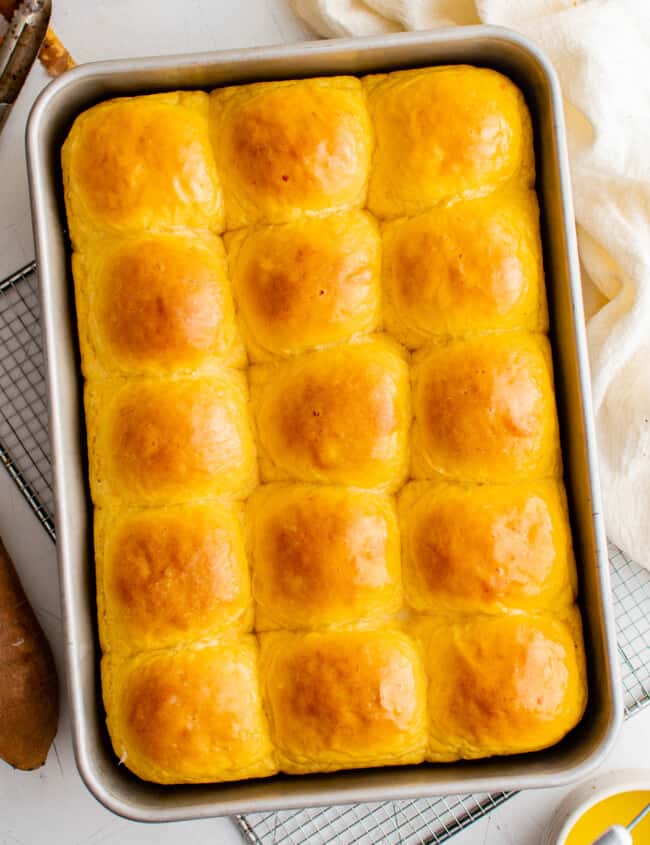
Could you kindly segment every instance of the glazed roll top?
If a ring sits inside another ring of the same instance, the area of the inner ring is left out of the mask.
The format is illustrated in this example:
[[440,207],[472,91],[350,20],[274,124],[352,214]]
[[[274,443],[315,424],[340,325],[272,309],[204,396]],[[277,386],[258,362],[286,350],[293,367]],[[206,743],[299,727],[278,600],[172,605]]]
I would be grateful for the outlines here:
[[425,681],[418,652],[411,641],[401,632],[381,627],[372,631],[316,632],[297,634],[278,632],[262,636],[262,671],[264,691],[281,768],[295,774],[354,766],[372,766],[422,762],[426,740]]
[[586,702],[586,686],[582,634],[578,614],[572,609],[564,616],[499,615],[490,618],[470,617],[449,623],[433,622],[423,631],[430,677],[436,681],[429,686],[428,710],[429,740],[426,759],[437,761],[475,758],[540,749],[558,742],[582,715]]
[[193,499],[229,495],[244,498],[255,485],[257,476],[254,444],[248,419],[247,396],[245,381],[240,373],[224,371],[211,377],[191,377],[166,381],[152,379],[88,382],[85,395],[88,426],[95,434],[90,443],[90,478],[95,504],[102,505],[114,500],[134,505],[173,504]]
[[365,203],[373,143],[373,135],[360,81],[349,77],[254,84],[221,89],[211,94],[211,122],[217,166],[224,185],[227,229],[237,229],[255,223],[278,223],[299,219],[307,215],[361,208]]
[[376,135],[376,150],[370,182],[368,208],[381,219],[414,215],[446,201],[482,196],[512,182],[528,188],[534,181],[534,159],[530,117],[522,93],[506,77],[492,70],[461,67],[433,68],[370,76],[363,81]]
[[223,194],[209,138],[208,96],[201,92],[180,92],[104,102],[78,117],[63,147],[62,160],[68,222],[73,249],[93,255],[100,239],[111,235],[142,234],[152,230],[203,229],[219,232],[224,228]]
[[104,657],[102,665],[102,682],[108,717],[108,726],[116,753],[124,764],[143,779],[165,784],[237,780],[242,778],[267,776],[277,771],[274,750],[270,741],[267,721],[259,694],[257,644],[251,634],[212,643],[168,651],[141,652],[126,660],[119,660],[110,652]]
[[252,361],[266,361],[296,354],[318,347],[345,341],[378,329],[381,321],[380,237],[378,224],[367,212],[353,211],[319,218],[305,218],[296,222],[272,227],[254,227],[227,234],[226,241],[231,266],[232,282],[240,313],[242,329]]
[[90,488],[95,508],[95,557],[103,690],[108,727],[118,759],[141,778],[165,784],[203,782],[459,759],[531,751],[556,743],[580,721],[586,690],[574,562],[555,401],[530,117],[522,94],[508,78],[489,69],[453,65],[369,76],[289,80],[112,100],[79,115],[63,147],[62,158],[85,396]]
[[499,333],[431,344],[413,359],[413,400],[414,416],[412,466],[415,478],[449,478],[466,481],[485,482],[492,481],[507,482],[555,476],[561,474],[561,455],[553,386],[550,346],[544,335]]
[[98,580],[104,587],[99,593],[100,638],[105,649],[127,652],[167,647],[207,639],[226,631],[247,631],[252,627],[252,608],[247,560],[245,551],[240,507],[211,502],[140,510],[98,509],[96,516],[96,559]]
[[313,352],[284,363],[252,368],[250,372],[251,396],[260,452],[260,470],[263,481],[292,479],[349,484],[365,488],[396,490],[404,481],[408,472],[408,436],[410,421],[409,372],[403,351],[387,337],[379,336],[343,346]]
[[405,487],[399,497],[400,520],[402,533],[402,560],[407,601],[414,610],[426,613],[493,613],[511,609],[536,610],[570,605],[575,598],[576,578],[568,521],[566,499],[561,483],[553,479],[500,486],[462,484],[457,482],[411,483]]
[[73,268],[76,281],[82,363],[87,378],[114,373],[126,375],[191,373],[223,366],[244,366],[246,361],[244,350],[235,325],[235,311],[228,276],[225,252],[220,239],[208,232],[197,234],[189,232],[182,234],[145,234],[103,244],[92,254],[74,253]]
[[382,236],[385,298],[384,315],[387,330],[408,346],[414,348],[421,346],[434,336],[462,335],[484,331],[517,330],[546,331],[548,323],[541,251],[536,224],[539,214],[535,191],[518,189],[436,208],[417,216],[395,220],[382,225]]
[[249,500],[247,526],[257,630],[320,628],[388,618],[402,607],[399,527],[395,507],[391,497],[373,492],[342,487],[295,484],[274,484],[261,487]]

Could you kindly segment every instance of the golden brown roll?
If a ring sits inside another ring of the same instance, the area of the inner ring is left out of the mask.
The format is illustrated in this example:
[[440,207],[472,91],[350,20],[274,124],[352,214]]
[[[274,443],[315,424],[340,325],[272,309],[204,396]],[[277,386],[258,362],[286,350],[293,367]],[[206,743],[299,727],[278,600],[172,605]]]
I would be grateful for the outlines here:
[[372,148],[372,130],[359,80],[351,76],[262,83],[219,89],[211,94],[212,135],[226,200],[226,220],[228,230],[256,223],[277,223],[296,219],[305,213],[314,214],[362,207],[365,201]]
[[160,374],[209,368],[221,365],[242,366],[245,362],[245,354],[235,326],[234,310],[223,246],[219,238],[212,235],[187,232],[182,235],[163,234],[134,236],[120,241],[109,241],[94,249],[72,255],[83,372],[86,377],[105,374]]
[[577,609],[570,609],[563,618],[514,614],[453,620],[443,617],[423,625],[428,679],[428,712],[429,734],[427,759],[434,762],[450,761],[535,751],[557,743],[579,722],[584,712],[587,698],[586,676],[580,619]]
[[253,612],[248,569],[242,534],[241,515],[233,506],[214,503],[205,503],[163,508],[117,512],[98,509],[95,514],[95,551],[97,574],[100,638],[104,651],[125,652],[156,649],[209,638],[223,631],[244,631],[252,628]]
[[529,610],[556,609],[570,605],[575,598],[576,576],[564,487],[559,480],[544,480],[510,485],[469,485],[421,482],[407,485],[400,495],[399,510],[402,535],[403,570],[407,601],[417,611],[427,613],[493,613],[511,609]]
[[178,92],[106,101],[84,112],[76,120],[62,150],[62,163],[68,225],[74,249],[81,250],[101,233],[147,232],[178,228],[183,226],[221,231],[223,227],[223,200],[209,137],[208,112],[208,96],[201,92]]
[[387,496],[348,488],[294,484],[278,484],[259,487],[247,504],[247,530],[253,576],[256,630],[315,628],[376,620],[396,612],[402,603],[400,568],[399,533],[393,500]]
[[261,636],[261,677],[273,739],[280,770],[290,774],[422,762],[426,743],[425,712],[425,684],[419,652],[412,641],[402,632],[388,628],[372,631],[314,632],[304,634],[277,632]]
[[384,224],[382,231],[383,248],[384,314],[386,329],[409,347],[418,347],[435,335],[463,335],[477,332],[510,329],[547,330],[548,320],[544,284],[537,201],[534,192],[517,190],[491,194],[486,197],[436,209],[421,215]]
[[88,382],[85,393],[86,420],[89,434],[89,462],[91,491],[95,505],[106,506],[118,500],[125,504],[160,505],[225,495],[243,498],[255,487],[257,476],[255,449],[249,420],[247,394],[243,374],[225,370],[208,378],[190,378],[175,380],[141,380]]
[[375,331],[380,321],[380,241],[377,223],[365,212],[355,211],[317,218],[307,218],[280,226],[252,228],[229,234],[226,240],[230,263],[233,288],[249,353],[253,360],[262,361],[273,355],[285,356],[349,339],[355,335]]
[[509,79],[494,70],[457,65],[396,72],[366,77],[363,82],[376,135],[376,149],[369,187],[368,209],[382,219],[416,214],[444,201],[483,195],[511,181],[523,187],[533,186],[534,164],[530,116],[521,92]]
[[108,728],[115,752],[122,763],[142,779],[162,784],[228,781],[274,774],[277,770],[258,685],[257,646],[254,637],[243,635],[205,646],[139,654],[125,661],[108,654],[102,661],[102,681]]
[[413,476],[418,479],[442,477],[465,481],[507,482],[561,475],[561,460],[557,417],[554,398],[550,345],[543,335],[515,333],[500,333],[444,343],[434,343],[417,354],[413,370],[413,402],[415,418],[412,445]]
[[408,368],[400,348],[384,335],[312,353],[278,365],[254,367],[250,369],[251,397],[256,423],[262,481],[289,479],[349,484],[361,487],[391,490],[401,485],[408,471],[408,435],[410,416]]

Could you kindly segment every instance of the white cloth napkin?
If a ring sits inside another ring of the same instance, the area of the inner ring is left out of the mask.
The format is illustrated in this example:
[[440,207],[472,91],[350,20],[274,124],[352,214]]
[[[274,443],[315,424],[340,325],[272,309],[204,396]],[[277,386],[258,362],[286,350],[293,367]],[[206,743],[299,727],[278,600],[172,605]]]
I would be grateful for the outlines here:
[[374,34],[402,29],[425,29],[452,24],[487,23],[509,26],[522,32],[547,52],[559,75],[563,90],[568,131],[580,255],[582,267],[605,517],[609,538],[629,556],[650,569],[650,0],[412,0],[292,0],[294,8],[317,33],[325,37]]

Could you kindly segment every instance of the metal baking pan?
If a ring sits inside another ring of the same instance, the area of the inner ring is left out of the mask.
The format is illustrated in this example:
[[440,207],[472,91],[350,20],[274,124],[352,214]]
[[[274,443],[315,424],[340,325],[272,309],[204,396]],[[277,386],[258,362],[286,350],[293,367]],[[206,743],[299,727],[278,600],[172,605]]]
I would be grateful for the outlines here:
[[[52,83],[41,95],[30,116],[27,139],[33,217],[42,302],[42,320],[47,361],[59,565],[66,645],[67,672],[77,764],[85,783],[98,800],[120,815],[143,821],[167,821],[316,805],[553,786],[584,778],[603,760],[613,743],[623,715],[615,652],[614,618],[610,604],[608,562],[599,495],[588,364],[561,95],[557,78],[547,59],[525,39],[507,30],[485,27],[465,28],[160,58],[106,62],[81,66]],[[276,776],[270,779],[219,785],[163,787],[142,782],[117,763],[105,728],[98,673],[100,652],[97,639],[90,501],[88,490],[77,339],[59,157],[61,145],[76,115],[97,102],[113,97],[177,89],[209,89],[225,84],[335,74],[360,74],[447,63],[467,63],[495,68],[509,76],[522,88],[533,116],[546,274],[551,316],[551,332],[566,478],[580,581],[580,603],[584,618],[589,680],[589,705],[581,724],[558,745],[543,752],[453,764],[399,767],[298,777]]]

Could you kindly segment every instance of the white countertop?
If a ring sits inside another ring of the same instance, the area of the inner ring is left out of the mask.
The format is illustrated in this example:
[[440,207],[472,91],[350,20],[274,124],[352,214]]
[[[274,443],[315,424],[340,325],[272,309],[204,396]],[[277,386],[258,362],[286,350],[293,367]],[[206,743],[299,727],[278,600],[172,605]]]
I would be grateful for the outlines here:
[[[53,27],[79,62],[108,58],[198,51],[300,40],[308,35],[281,0],[187,0],[183,3],[156,0],[55,0]],[[184,843],[232,845],[241,841],[237,830],[228,819],[150,826],[121,820],[100,806],[85,789],[76,770],[71,743],[67,704],[64,693],[59,731],[46,765],[39,772],[19,773],[0,762],[0,845],[109,845]],[[0,531],[54,649],[62,677],[62,643],[54,547],[6,473],[0,469]],[[35,67],[0,139],[0,279],[33,258],[23,143],[24,124],[31,102],[48,80],[40,65]],[[455,845],[539,845],[541,834],[568,788],[523,793],[452,839]],[[650,707],[625,725],[616,749],[604,769],[647,766],[650,743]]]

